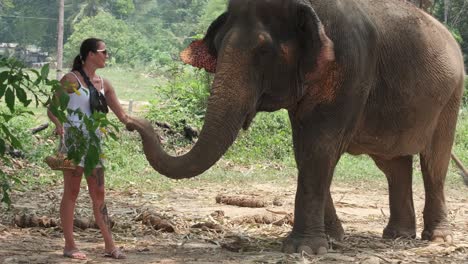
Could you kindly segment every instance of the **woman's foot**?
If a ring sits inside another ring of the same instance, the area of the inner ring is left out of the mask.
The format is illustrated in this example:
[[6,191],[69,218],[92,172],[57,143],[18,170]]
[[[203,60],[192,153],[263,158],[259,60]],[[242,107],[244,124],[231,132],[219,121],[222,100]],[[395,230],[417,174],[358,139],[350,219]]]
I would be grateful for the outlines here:
[[126,259],[126,255],[123,253],[121,248],[117,247],[115,247],[111,252],[107,253],[104,254],[105,257],[107,257],[115,259]]
[[80,249],[74,248],[76,249],[66,250],[64,248],[63,255],[64,257],[81,260],[86,260],[87,258],[86,254],[79,250]]

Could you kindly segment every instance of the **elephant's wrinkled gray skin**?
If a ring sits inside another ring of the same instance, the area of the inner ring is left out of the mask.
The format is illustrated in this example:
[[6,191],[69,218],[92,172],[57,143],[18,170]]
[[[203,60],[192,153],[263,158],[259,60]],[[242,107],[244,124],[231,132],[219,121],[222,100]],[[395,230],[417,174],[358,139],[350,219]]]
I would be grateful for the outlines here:
[[177,179],[196,176],[214,164],[234,141],[240,128],[247,128],[257,111],[273,111],[283,108],[288,110],[292,127],[295,156],[299,172],[292,233],[283,242],[283,251],[290,252],[326,253],[328,247],[327,235],[340,240],[343,236],[343,229],[335,211],[329,189],[336,164],[343,153],[368,154],[387,177],[390,197],[390,219],[383,233],[385,238],[416,237],[415,215],[412,196],[412,156],[419,153],[426,194],[422,239],[449,241],[453,238],[449,229],[443,190],[463,87],[464,67],[459,47],[448,31],[437,21],[407,2],[398,0],[231,0],[227,11],[212,23],[204,39],[193,43],[181,54],[182,60],[197,67],[203,67],[215,73],[204,124],[198,141],[190,152],[180,157],[171,157],[164,152],[156,135],[148,121],[133,119],[127,128],[138,130],[142,136],[145,153],[151,165],[162,174]]

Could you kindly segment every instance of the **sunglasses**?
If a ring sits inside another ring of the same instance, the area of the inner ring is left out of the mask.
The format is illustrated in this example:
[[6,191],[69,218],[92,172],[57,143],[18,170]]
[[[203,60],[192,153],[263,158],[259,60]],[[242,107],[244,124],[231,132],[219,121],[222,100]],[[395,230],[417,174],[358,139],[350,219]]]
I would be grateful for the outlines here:
[[100,52],[104,54],[105,55],[109,54],[107,53],[109,52],[105,49],[101,49],[99,50],[100,49],[96,50],[96,52]]

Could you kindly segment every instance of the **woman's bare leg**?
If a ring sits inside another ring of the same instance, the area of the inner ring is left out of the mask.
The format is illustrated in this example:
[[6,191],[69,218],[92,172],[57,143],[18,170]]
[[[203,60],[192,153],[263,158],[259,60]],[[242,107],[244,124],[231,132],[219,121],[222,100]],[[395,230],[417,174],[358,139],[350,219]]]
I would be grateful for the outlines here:
[[74,218],[74,214],[76,202],[80,189],[80,185],[83,172],[82,168],[77,168],[75,171],[69,170],[64,171],[64,189],[62,198],[60,206],[60,213],[61,223],[65,240],[64,255],[75,258],[80,259],[86,259],[86,254],[77,251],[77,247],[74,240],[73,234]]
[[102,235],[104,239],[105,247],[105,252],[109,253],[113,251],[115,248],[114,242],[112,237],[110,221],[107,210],[107,207],[104,200],[105,198],[104,175],[104,172],[102,168],[94,169],[92,177],[87,177],[89,193],[93,203],[93,210],[95,218],[96,223],[99,227]]

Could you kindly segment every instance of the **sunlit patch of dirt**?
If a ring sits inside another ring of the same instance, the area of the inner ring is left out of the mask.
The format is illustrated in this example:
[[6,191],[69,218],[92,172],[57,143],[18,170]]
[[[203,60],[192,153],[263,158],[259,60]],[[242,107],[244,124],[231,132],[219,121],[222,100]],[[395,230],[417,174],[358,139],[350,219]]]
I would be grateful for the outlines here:
[[[449,189],[446,194],[450,220],[454,233],[454,241],[452,245],[430,243],[419,239],[406,239],[388,240],[380,238],[388,218],[388,196],[385,184],[372,186],[366,183],[348,184],[334,183],[332,191],[338,215],[342,220],[346,234],[345,239],[339,242],[331,241],[329,254],[321,256],[311,256],[300,254],[281,254],[281,242],[291,229],[288,220],[279,225],[274,222],[243,221],[262,216],[279,219],[293,213],[295,185],[292,179],[288,188],[267,184],[251,184],[242,187],[211,183],[203,188],[196,189],[184,187],[164,193],[154,193],[129,190],[122,192],[110,189],[107,194],[108,208],[114,223],[113,232],[117,245],[123,246],[128,258],[118,263],[337,263],[468,263],[468,213],[466,189]],[[62,257],[63,240],[60,226],[20,228],[14,224],[14,217],[22,214],[42,216],[59,220],[59,207],[62,188],[59,182],[57,185],[34,189],[27,192],[14,192],[12,196],[14,203],[11,211],[0,208],[0,263],[68,263],[71,261]],[[80,248],[88,254],[88,263],[109,263],[115,262],[103,257],[103,242],[98,230],[93,228],[75,228],[75,237]],[[246,197],[261,198],[265,203],[265,207],[252,208],[216,203],[216,197],[221,194]],[[80,194],[76,214],[78,218],[89,219],[92,215],[90,200],[84,185]],[[422,230],[422,213],[424,194],[421,188],[417,186],[414,194],[418,225],[418,236]],[[161,228],[156,223],[171,226],[173,230]]]

